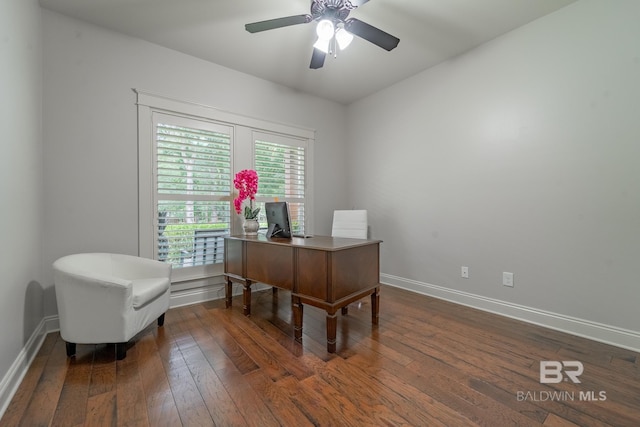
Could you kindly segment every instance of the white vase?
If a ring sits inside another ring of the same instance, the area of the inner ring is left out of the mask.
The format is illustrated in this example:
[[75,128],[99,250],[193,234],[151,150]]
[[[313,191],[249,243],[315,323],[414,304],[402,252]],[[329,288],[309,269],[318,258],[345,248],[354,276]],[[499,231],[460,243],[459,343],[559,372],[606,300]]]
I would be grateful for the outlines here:
[[252,236],[257,235],[257,232],[259,228],[259,223],[257,219],[244,219],[243,226],[244,234],[248,236]]

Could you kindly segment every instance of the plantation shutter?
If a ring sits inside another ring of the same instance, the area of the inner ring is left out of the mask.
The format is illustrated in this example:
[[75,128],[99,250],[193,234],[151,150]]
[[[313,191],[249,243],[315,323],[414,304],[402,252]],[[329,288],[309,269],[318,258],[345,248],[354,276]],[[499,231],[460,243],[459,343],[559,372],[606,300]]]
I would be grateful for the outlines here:
[[232,127],[159,113],[154,115],[155,143],[155,205],[157,225],[156,259],[170,263],[174,268],[195,267],[222,263],[224,254],[224,237],[230,234],[232,171]]
[[[259,179],[259,185],[257,199],[262,202],[275,200],[288,202],[292,224],[293,232],[297,234],[305,233],[306,170],[306,141],[288,137],[254,132],[254,163]],[[261,222],[266,221],[263,217]]]

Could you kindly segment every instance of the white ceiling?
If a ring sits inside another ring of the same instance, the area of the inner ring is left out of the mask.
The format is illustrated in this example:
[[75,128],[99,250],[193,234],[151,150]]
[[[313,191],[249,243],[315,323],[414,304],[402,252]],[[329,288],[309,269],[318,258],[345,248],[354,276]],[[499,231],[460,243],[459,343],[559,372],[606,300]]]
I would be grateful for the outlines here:
[[390,53],[356,36],[351,45],[336,58],[328,56],[322,69],[308,69],[315,37],[314,23],[293,26],[252,34],[245,31],[243,24],[270,19],[309,13],[311,1],[307,0],[40,0],[40,4],[45,8],[142,39],[304,92],[347,104],[373,93],[571,3],[576,0],[371,0],[355,10],[349,15],[379,28],[399,38],[401,43]]

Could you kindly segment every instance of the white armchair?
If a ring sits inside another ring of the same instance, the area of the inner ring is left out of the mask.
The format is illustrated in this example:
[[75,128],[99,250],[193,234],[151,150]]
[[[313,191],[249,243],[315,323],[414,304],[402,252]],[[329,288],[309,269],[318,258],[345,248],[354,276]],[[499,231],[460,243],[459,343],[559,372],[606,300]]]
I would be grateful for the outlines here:
[[55,288],[59,317],[61,337],[66,341],[67,356],[75,356],[76,344],[116,343],[116,356],[119,361],[126,356],[126,344],[130,339],[156,319],[159,327],[163,325],[165,313],[169,307],[171,275],[171,265],[158,261],[129,255],[102,253],[82,253],[62,257],[53,263]]

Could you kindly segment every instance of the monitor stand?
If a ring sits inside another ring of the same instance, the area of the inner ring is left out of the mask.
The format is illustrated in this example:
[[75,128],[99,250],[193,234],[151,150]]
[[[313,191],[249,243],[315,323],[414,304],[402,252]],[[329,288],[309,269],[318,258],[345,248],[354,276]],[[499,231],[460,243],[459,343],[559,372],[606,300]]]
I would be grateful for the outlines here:
[[282,228],[277,225],[279,224],[270,224],[267,230],[266,236],[269,237],[278,237],[278,233],[279,235],[283,230]]

